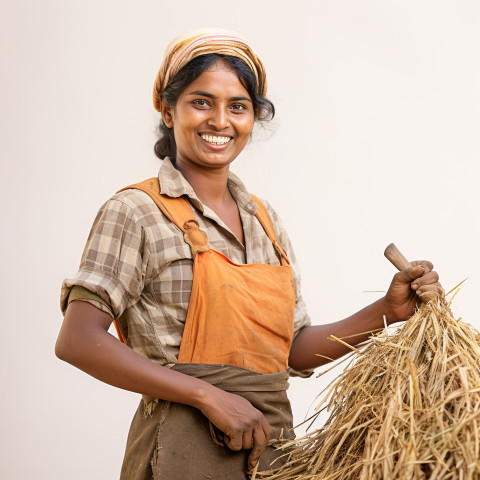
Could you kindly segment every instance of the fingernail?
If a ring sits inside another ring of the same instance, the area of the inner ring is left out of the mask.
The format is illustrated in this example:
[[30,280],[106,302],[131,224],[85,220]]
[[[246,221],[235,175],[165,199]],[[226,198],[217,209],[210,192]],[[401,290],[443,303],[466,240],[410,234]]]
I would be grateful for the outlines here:
[[418,284],[414,284],[413,283],[412,288],[416,290],[418,288]]

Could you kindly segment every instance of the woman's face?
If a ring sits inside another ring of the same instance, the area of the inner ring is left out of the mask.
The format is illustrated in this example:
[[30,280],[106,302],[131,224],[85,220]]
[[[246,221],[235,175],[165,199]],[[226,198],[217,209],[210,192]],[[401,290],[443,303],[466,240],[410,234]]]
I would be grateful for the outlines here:
[[239,154],[248,142],[254,123],[254,111],[251,99],[247,91],[240,82],[236,73],[228,63],[220,60],[213,64],[191,83],[186,88],[179,97],[174,109],[167,107],[167,111],[163,112],[164,121],[169,128],[173,127],[177,150],[177,166],[181,167],[181,163],[208,168],[221,168],[229,165]]

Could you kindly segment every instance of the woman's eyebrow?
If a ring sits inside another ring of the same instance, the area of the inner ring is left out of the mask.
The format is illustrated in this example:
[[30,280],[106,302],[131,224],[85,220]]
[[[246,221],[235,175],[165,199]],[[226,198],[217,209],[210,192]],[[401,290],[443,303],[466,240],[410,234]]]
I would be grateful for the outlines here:
[[249,97],[241,96],[235,96],[237,97],[233,97],[229,100],[234,101],[247,101],[251,103],[252,103],[252,101]]
[[218,97],[211,93],[204,91],[197,90],[186,94],[189,95],[197,95],[204,96],[210,98],[215,99]]
[[[189,95],[198,95],[213,99],[214,100],[218,98],[217,96],[211,93],[205,91],[197,90],[186,94]],[[243,96],[234,96],[236,97],[232,97],[228,100],[233,101],[247,101],[252,103],[251,99],[249,97]]]

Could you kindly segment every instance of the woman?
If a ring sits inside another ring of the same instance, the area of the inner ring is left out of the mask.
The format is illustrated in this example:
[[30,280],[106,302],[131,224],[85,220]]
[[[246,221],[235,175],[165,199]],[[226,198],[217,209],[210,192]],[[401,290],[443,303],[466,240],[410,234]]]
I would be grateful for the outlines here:
[[[311,326],[299,289],[299,276],[290,242],[274,210],[251,195],[228,167],[247,144],[255,122],[274,117],[274,107],[266,97],[267,81],[262,61],[240,35],[222,31],[196,31],[178,38],[170,44],[154,84],[154,106],[161,114],[161,137],[154,150],[163,161],[158,177],[120,191],[102,206],[93,225],[77,276],[63,282],[62,307],[66,315],[56,346],[56,355],[108,384],[143,394],[143,399],[132,422],[122,472],[122,479],[243,479],[258,463],[261,470],[277,457],[269,441],[291,436],[292,418],[286,393],[288,373],[306,376],[327,358],[335,359],[348,352],[340,343],[327,341],[328,335],[355,338],[357,344],[369,337],[367,332],[382,328],[384,315],[389,323],[405,320],[413,313],[418,296],[443,293],[430,261],[415,262],[413,268],[396,274],[385,297],[348,318],[330,325]],[[106,333],[114,318],[127,346]]]

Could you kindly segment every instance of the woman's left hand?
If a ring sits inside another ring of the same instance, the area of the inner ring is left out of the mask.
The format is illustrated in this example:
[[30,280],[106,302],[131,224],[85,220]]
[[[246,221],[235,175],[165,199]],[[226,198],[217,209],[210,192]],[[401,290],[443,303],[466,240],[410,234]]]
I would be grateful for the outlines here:
[[428,261],[413,261],[411,268],[399,272],[394,276],[386,295],[385,299],[388,311],[387,320],[389,324],[394,322],[407,320],[414,313],[417,302],[422,301],[425,303],[437,296],[444,297],[444,291],[439,281],[439,276],[437,272],[433,271],[433,264]]

